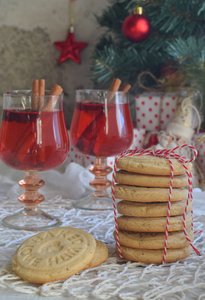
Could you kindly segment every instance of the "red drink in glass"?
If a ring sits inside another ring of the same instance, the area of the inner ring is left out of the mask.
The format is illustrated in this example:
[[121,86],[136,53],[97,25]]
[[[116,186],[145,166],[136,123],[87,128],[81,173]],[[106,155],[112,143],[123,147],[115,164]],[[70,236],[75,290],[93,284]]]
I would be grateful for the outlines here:
[[95,90],[85,89],[76,91],[76,103],[70,129],[70,138],[73,145],[76,149],[85,155],[90,155],[95,156],[95,163],[89,168],[90,172],[95,176],[90,182],[90,186],[94,187],[94,191],[86,197],[74,202],[74,207],[92,210],[105,210],[113,208],[111,197],[107,190],[111,185],[111,181],[107,177],[108,174],[112,172],[112,168],[107,165],[107,157],[118,155],[129,148],[132,142],[133,136],[133,130],[129,107],[129,96],[122,91],[117,92],[104,90]]
[[49,111],[35,112],[28,109],[26,110],[19,110],[5,109],[3,112],[2,122],[0,134],[0,157],[3,162],[10,167],[21,170],[48,170],[56,167],[63,163],[63,161],[67,158],[68,146],[68,138],[63,111],[59,110]]
[[41,210],[38,204],[44,201],[44,196],[37,191],[44,186],[44,180],[39,178],[39,171],[49,170],[62,164],[67,157],[69,142],[63,111],[63,99],[62,88],[57,85],[53,85],[50,91],[44,91],[44,80],[34,80],[33,91],[29,90],[14,90],[3,94],[3,113],[0,131],[0,159],[9,167],[21,170],[25,170],[25,177],[19,181],[19,185],[26,191],[17,198],[24,205],[23,209],[13,214],[3,218],[2,224],[7,227],[20,230],[45,230],[57,226],[61,224],[60,220],[55,216],[50,215]]
[[106,105],[102,103],[84,102],[77,102],[75,108],[70,131],[70,136],[73,144],[78,150],[84,154],[102,157],[114,156],[129,148],[133,137],[133,131],[128,103],[111,103]]

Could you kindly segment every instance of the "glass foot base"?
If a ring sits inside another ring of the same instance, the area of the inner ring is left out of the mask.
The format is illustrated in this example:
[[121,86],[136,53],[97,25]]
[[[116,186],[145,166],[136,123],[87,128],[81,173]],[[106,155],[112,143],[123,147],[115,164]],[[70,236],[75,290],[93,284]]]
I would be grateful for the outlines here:
[[107,210],[113,210],[113,202],[111,197],[97,197],[92,194],[88,196],[79,200],[77,200],[73,203],[73,207],[76,208],[86,210],[100,210],[98,211]]
[[56,227],[61,225],[61,221],[57,218],[49,215],[38,208],[34,210],[26,210],[24,209],[12,215],[8,216],[3,219],[2,218],[1,224],[6,227],[13,229],[20,230],[37,231],[46,230],[51,228]]

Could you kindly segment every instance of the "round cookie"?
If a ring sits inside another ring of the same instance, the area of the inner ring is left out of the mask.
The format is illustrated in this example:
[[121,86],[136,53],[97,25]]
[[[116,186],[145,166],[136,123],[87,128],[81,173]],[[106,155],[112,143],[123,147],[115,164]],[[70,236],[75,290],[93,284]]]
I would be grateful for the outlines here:
[[[169,187],[170,185],[170,176],[149,175],[141,174],[120,170],[116,172],[116,182],[120,184],[129,185],[139,186],[150,187]],[[187,187],[188,185],[188,176],[186,175],[177,175],[179,176],[174,176],[173,181],[173,188]]]
[[[121,216],[117,218],[117,220],[119,229],[128,231],[147,232],[164,232],[166,231],[166,227],[167,217],[143,218],[122,216]],[[175,216],[169,218],[169,232],[172,231],[179,231],[183,230],[183,216]],[[188,214],[186,216],[186,228],[190,228],[192,223],[192,216]]]
[[[169,199],[169,188],[157,188],[139,187],[126,185],[116,184],[114,188],[115,192],[115,197],[119,199],[128,200],[126,201],[143,202],[167,202]],[[177,201],[186,200],[188,195],[188,192],[186,188],[173,188],[172,191],[172,195],[171,200],[173,201]]]
[[96,240],[96,250],[93,258],[89,264],[87,265],[85,269],[91,268],[97,266],[107,260],[108,256],[108,250],[106,245],[101,241]]
[[40,233],[29,238],[19,246],[14,255],[13,260],[13,269],[17,274],[18,276],[27,281],[37,283],[44,283],[64,279],[69,277],[84,269],[90,262],[94,256],[96,248],[96,242],[93,236],[87,232],[80,229],[69,227],[61,227],[55,228]]
[[[120,245],[122,245],[130,248],[145,249],[164,249],[165,241],[165,233],[150,233],[144,232],[146,233],[138,232],[132,232],[120,230],[118,232]],[[189,241],[187,240],[185,235],[183,231],[180,231],[176,232],[169,232],[168,237],[167,249],[168,248],[175,248],[173,249],[179,248],[183,248],[189,245]],[[193,230],[189,229],[191,230],[187,230],[188,237],[189,237],[192,242],[194,241],[194,237]],[[114,232],[114,234],[116,240],[116,235]]]
[[[167,216],[168,204],[168,202],[164,203],[155,202],[151,203],[141,202],[140,203],[131,201],[124,201],[124,200],[117,203],[117,207],[118,213],[119,213],[126,216],[143,217],[154,217]],[[171,205],[170,215],[173,216],[177,215],[181,215],[184,213],[187,200],[183,200],[183,201],[172,202]],[[192,202],[190,201],[187,208],[187,212],[190,212],[192,209]]]
[[[150,263],[148,264],[157,263],[161,263],[163,258],[163,249],[159,250],[158,250],[136,249],[123,246],[121,246],[121,251],[124,258],[133,261],[135,261],[143,263]],[[187,257],[191,254],[192,249],[190,245],[186,247],[178,249],[169,249],[167,250],[166,261],[164,262],[168,262],[177,261],[183,259]]]
[[[171,171],[170,163],[169,163],[168,159],[165,158],[148,155],[134,155],[130,156],[125,156],[121,158],[117,161],[117,167],[120,169],[125,170],[130,172],[134,172],[142,174],[157,175],[170,175]],[[186,172],[184,168],[180,162],[179,163],[177,159],[173,158],[171,160],[173,164],[174,170],[174,175],[179,175],[186,174]],[[186,165],[189,171],[191,171],[192,167],[192,163],[187,163]]]

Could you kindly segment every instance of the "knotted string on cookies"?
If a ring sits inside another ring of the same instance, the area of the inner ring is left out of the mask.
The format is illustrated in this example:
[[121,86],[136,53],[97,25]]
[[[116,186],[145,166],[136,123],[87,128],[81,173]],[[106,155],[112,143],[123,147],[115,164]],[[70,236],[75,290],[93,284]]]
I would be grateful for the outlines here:
[[[196,253],[200,256],[200,253],[193,245],[190,239],[187,234],[186,225],[186,215],[189,202],[193,200],[192,177],[192,172],[187,169],[186,163],[191,163],[196,159],[197,155],[197,150],[193,146],[186,144],[176,147],[173,149],[164,149],[160,150],[148,149],[149,150],[142,149],[128,150],[122,153],[120,156],[116,157],[113,170],[112,186],[111,187],[113,203],[114,211],[114,215],[116,235],[116,240],[118,252],[120,257],[123,258],[123,256],[120,247],[118,228],[117,215],[116,203],[115,198],[115,190],[114,192],[116,174],[117,168],[117,161],[121,158],[125,156],[142,155],[148,155],[160,157],[168,159],[171,168],[170,177],[169,199],[168,202],[167,216],[165,236],[165,241],[162,262],[163,265],[166,260],[168,238],[169,224],[170,217],[171,201],[173,183],[174,171],[174,167],[171,158],[177,159],[183,166],[188,177],[188,185],[189,183],[188,195],[183,216],[183,230],[186,238]],[[191,159],[181,156],[174,151],[184,148],[185,146],[193,150],[193,158]],[[193,228],[193,210],[191,211],[192,217],[192,230]]]

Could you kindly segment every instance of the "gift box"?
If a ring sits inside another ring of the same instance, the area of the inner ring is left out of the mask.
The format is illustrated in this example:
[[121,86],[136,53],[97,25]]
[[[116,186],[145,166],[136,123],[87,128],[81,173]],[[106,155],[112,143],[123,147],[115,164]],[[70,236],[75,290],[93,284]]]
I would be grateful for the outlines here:
[[142,128],[148,131],[165,130],[169,122],[170,123],[174,116],[178,105],[180,104],[184,96],[182,92],[176,91],[178,92],[171,92],[167,93],[161,92],[145,92],[141,94],[136,97],[136,116],[137,128]]
[[[74,162],[79,164],[83,166],[83,167],[87,167],[90,165],[95,163],[95,157],[93,156],[84,155],[75,149],[72,144],[70,139],[69,137],[70,146],[68,156],[68,163],[70,162]],[[142,148],[143,146],[145,135],[146,130],[144,129],[134,128],[133,131],[133,141],[129,149]],[[113,168],[115,157],[108,157],[107,160],[107,164]]]

